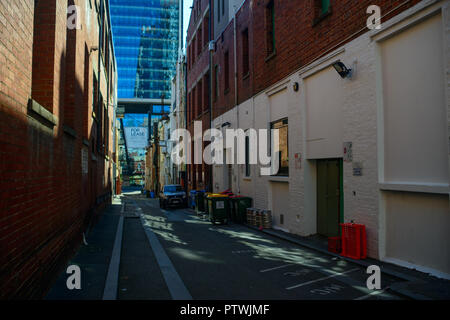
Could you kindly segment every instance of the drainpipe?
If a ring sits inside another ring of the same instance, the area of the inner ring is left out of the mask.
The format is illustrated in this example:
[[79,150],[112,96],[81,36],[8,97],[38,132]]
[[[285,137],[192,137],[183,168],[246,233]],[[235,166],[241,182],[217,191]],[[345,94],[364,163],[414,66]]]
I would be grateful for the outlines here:
[[[212,113],[213,99],[213,91],[212,93],[213,85],[213,51],[211,47],[213,39],[213,37],[214,15],[212,11],[212,0],[209,0],[209,89],[209,102],[210,124],[210,128],[213,129],[213,117]],[[209,180],[210,190],[207,191],[213,192],[213,165],[210,165],[209,172]]]
[[[187,63],[185,58],[182,65],[184,76],[184,88],[183,93],[184,97],[184,117],[185,125],[184,129],[188,130],[187,129],[187,118],[188,120],[187,113],[187,102],[188,104],[187,97]],[[185,188],[186,196],[188,196],[188,178],[187,180],[188,172],[187,159],[186,157],[185,168]],[[186,142],[186,140],[182,142],[186,144]],[[186,58],[187,56],[187,51],[185,56]],[[184,146],[187,147],[186,145]]]
[[[235,98],[235,104],[237,115],[237,128],[238,130],[240,126],[239,117],[238,94],[238,84],[237,79],[238,81],[237,60],[237,32],[236,11],[236,5],[234,5],[233,7],[233,11],[234,37],[234,66]],[[237,167],[237,193],[240,194],[240,164],[238,164]]]

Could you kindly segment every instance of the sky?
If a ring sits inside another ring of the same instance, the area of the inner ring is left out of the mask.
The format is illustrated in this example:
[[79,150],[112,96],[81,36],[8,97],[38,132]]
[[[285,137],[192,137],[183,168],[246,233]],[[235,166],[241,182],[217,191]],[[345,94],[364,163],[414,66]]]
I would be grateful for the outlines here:
[[[184,34],[183,39],[184,39],[186,39],[188,26],[189,24],[189,20],[191,12],[190,6],[191,7],[193,3],[193,0],[183,0],[184,7],[183,11],[184,15],[183,21],[184,19]],[[184,44],[185,44],[185,40],[184,40]]]

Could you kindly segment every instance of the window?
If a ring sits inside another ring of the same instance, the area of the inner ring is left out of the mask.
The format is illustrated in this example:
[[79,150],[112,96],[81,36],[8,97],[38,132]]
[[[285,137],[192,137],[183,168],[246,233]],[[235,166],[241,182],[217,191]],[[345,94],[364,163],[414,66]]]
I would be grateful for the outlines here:
[[203,93],[203,86],[202,81],[201,79],[198,83],[197,87],[197,91],[198,107],[198,115],[200,115],[202,113],[203,109],[203,103],[202,99]]
[[93,108],[93,112],[97,117],[98,115],[98,106],[99,102],[98,91],[98,81],[96,76],[94,73],[93,78],[93,91],[92,89],[93,97],[92,104]]
[[275,51],[275,17],[274,4],[274,0],[270,1],[266,8],[266,13],[265,18],[266,32],[267,54],[268,56],[272,55]]
[[188,69],[191,69],[192,67],[192,45],[193,44],[189,45],[188,50]]
[[229,90],[229,84],[230,86],[229,79],[230,74],[229,71],[229,53],[227,50],[224,55],[224,71],[225,69],[224,76],[225,77],[224,82],[225,86],[224,87],[224,91],[226,94]]
[[164,188],[164,192],[169,193],[182,192],[184,191],[182,186],[176,185],[172,185],[170,186],[165,186]]
[[196,117],[197,119],[197,105],[196,101],[197,97],[197,86],[195,86],[192,90],[192,118],[194,121]]
[[90,57],[89,50],[87,46],[87,44],[85,44],[85,50],[84,65],[85,69],[84,76],[84,88],[85,92],[84,97],[83,116],[83,120],[84,132],[85,136],[88,136],[87,126],[87,121],[89,113],[89,98],[90,86]]
[[97,114],[98,119],[97,124],[97,135],[96,139],[97,143],[97,150],[98,154],[103,152],[104,142],[104,136],[102,130],[103,123],[104,119],[104,116],[103,111],[104,113],[103,102],[104,100],[102,95],[100,92],[99,99],[99,100],[97,104],[98,113]]
[[246,76],[249,72],[249,46],[248,29],[246,29],[242,34],[242,47],[243,53],[242,51],[243,67],[243,76]]
[[203,31],[204,29],[203,37],[204,47],[208,44],[209,38],[209,18],[207,17],[205,17],[203,24]]
[[203,110],[206,111],[207,111],[209,104],[210,100],[209,89],[208,90],[210,81],[209,72],[204,76],[203,81],[204,87],[203,94],[204,92],[203,99]]
[[217,64],[214,69],[215,75],[215,81],[214,86],[215,84],[214,97],[214,101],[218,101],[217,100],[219,96],[219,67]]
[[192,103],[191,101],[192,97],[192,93],[190,92],[188,93],[187,110],[188,121],[190,124],[192,117]]
[[217,14],[218,22],[220,22],[220,15],[221,17],[220,12],[220,1],[222,0],[217,0]]
[[250,177],[251,173],[250,160],[250,139],[249,135],[246,135],[245,140],[245,175],[246,177]]
[[203,47],[203,41],[202,37],[203,35],[202,28],[202,27],[201,24],[197,32],[198,36],[198,53],[199,55],[202,51]]
[[331,13],[331,7],[330,0],[315,0],[314,5],[314,15],[313,26],[319,23],[320,22]]
[[330,4],[330,0],[321,0],[321,14],[324,14],[328,12],[329,10]]
[[192,41],[192,65],[194,65],[196,61],[196,37],[195,35]]
[[271,123],[271,129],[279,129],[279,151],[278,155],[279,163],[279,172],[275,175],[284,176],[289,176],[289,162],[288,141],[288,118]]

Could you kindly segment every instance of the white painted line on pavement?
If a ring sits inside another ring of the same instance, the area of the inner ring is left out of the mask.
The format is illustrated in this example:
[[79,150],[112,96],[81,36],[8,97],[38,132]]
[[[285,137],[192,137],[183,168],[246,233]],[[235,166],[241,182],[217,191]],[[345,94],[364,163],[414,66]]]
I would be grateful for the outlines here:
[[145,220],[143,216],[144,215],[140,215],[141,222],[150,244],[167,286],[171,295],[174,300],[191,300],[193,299],[187,288],[185,286],[181,278],[177,272],[170,259],[167,255],[163,247],[154,233],[150,227],[145,225]]
[[302,263],[309,262],[309,261],[320,260],[324,258],[322,257],[314,257],[310,258],[306,258],[295,263],[283,265],[281,266],[268,269],[262,270],[259,272],[263,273],[279,269],[294,265],[302,265]]
[[261,273],[263,273],[271,271],[280,269],[295,265],[296,264],[287,264],[285,265],[284,265],[276,267],[263,270],[260,270]]
[[376,295],[384,293],[386,290],[387,289],[384,289],[380,290],[374,291],[368,294],[354,299],[355,300],[364,300]]
[[304,286],[321,281],[343,275],[360,270],[359,268],[354,268],[356,269],[347,270],[349,271],[339,273],[335,273],[329,276],[324,277],[313,280],[303,283],[293,286],[286,288],[287,290],[291,290],[296,288]]
[[120,263],[123,232],[124,217],[122,214],[119,219],[115,240],[111,257],[104,289],[103,296],[103,300],[117,300],[117,295],[119,276],[119,271]]

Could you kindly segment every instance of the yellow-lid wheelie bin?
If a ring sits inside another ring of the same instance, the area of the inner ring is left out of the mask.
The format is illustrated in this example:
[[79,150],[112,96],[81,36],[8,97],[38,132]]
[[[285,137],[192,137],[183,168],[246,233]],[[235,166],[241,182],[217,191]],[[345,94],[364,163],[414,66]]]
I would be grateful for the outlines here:
[[211,194],[207,196],[208,211],[210,220],[214,225],[217,222],[224,224],[228,223],[229,217],[229,198],[227,195],[217,194]]

